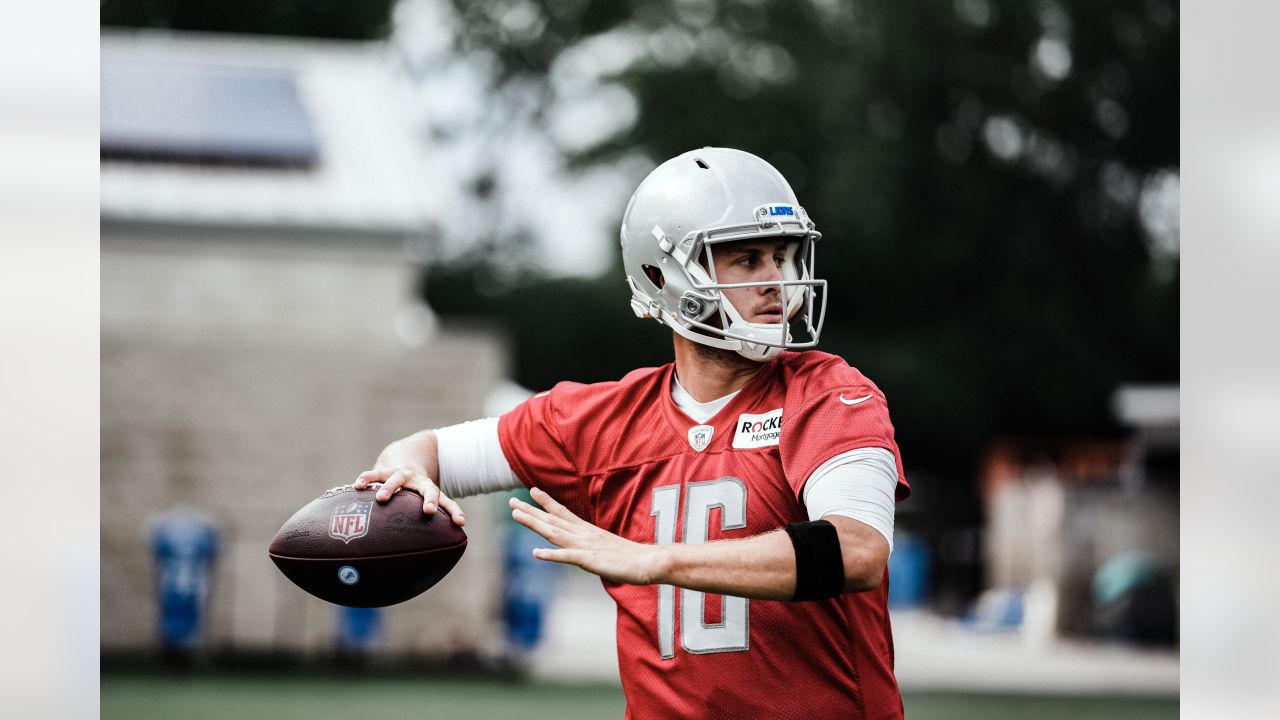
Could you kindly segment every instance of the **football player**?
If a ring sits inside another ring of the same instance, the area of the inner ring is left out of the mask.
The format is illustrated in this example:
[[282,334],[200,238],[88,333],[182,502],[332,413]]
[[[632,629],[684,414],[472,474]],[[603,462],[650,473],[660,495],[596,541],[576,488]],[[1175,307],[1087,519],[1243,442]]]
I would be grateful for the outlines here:
[[444,512],[465,523],[457,497],[527,486],[540,507],[511,499],[512,516],[556,546],[534,551],[541,560],[575,565],[598,575],[617,604],[617,639],[622,681],[630,718],[901,718],[903,707],[893,671],[893,645],[887,606],[887,563],[893,540],[894,504],[909,494],[884,395],[869,379],[838,357],[810,349],[818,343],[826,301],[826,283],[814,275],[815,248],[821,236],[781,174],[749,152],[707,147],[680,155],[656,168],[636,190],[625,211],[620,238],[633,311],[673,329],[674,363],[633,371],[618,381],[585,385],[565,382],[537,394],[505,416],[420,432],[390,444],[355,485],[382,482],[380,501],[404,487],[422,494],[424,513]]

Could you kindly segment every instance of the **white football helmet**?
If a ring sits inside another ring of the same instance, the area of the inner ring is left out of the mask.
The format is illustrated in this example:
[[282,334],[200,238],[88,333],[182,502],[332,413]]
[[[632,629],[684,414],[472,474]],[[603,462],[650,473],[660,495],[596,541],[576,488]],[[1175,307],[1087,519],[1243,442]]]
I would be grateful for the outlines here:
[[[707,147],[674,157],[651,172],[635,191],[626,208],[620,232],[625,273],[632,292],[631,307],[640,318],[654,318],[690,340],[714,347],[732,350],[752,360],[764,361],[787,349],[813,348],[818,343],[826,302],[826,281],[814,277],[814,244],[821,236],[782,175],[765,161],[749,153],[733,149]],[[790,239],[780,281],[725,284],[716,281],[713,247],[725,242],[781,236]],[[749,323],[721,292],[732,288],[776,286],[785,309],[782,323]],[[789,320],[801,320],[808,337],[794,341]],[[708,322],[718,315],[719,326]],[[815,300],[821,288],[821,303]]]

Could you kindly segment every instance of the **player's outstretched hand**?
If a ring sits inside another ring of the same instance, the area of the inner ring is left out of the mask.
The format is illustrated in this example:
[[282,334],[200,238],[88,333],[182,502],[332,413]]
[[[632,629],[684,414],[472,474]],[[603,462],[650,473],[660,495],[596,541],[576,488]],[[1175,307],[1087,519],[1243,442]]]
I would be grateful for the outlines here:
[[423,500],[423,512],[427,514],[435,514],[438,508],[443,508],[448,512],[454,523],[460,526],[465,525],[466,519],[461,507],[453,500],[444,495],[433,481],[421,470],[408,466],[379,467],[365,471],[358,476],[353,484],[358,489],[364,489],[372,483],[384,483],[375,496],[378,501],[385,502],[402,489],[408,489],[422,496]]
[[638,585],[652,584],[657,581],[656,576],[660,559],[659,546],[636,543],[602,529],[580,518],[538,488],[531,490],[532,498],[545,509],[541,509],[514,497],[509,501],[513,519],[536,532],[559,548],[538,548],[532,552],[539,559],[574,565],[614,582]]

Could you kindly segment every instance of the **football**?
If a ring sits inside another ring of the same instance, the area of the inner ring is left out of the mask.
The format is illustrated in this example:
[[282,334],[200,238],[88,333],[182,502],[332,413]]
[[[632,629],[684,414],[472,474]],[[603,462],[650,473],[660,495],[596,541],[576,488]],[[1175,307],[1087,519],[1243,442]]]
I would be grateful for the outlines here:
[[422,496],[403,489],[386,502],[377,502],[374,495],[381,485],[375,483],[360,491],[351,485],[331,489],[298,510],[279,530],[269,545],[269,556],[286,577],[307,592],[326,601],[350,607],[383,607],[411,599],[439,582],[458,562],[467,546],[467,536],[443,510],[431,515],[422,513]]

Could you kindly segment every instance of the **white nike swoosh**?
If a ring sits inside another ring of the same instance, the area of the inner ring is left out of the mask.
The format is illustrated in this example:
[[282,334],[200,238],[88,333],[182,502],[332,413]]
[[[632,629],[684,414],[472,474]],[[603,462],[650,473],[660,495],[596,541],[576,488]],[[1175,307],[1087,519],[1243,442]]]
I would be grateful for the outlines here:
[[852,400],[848,400],[843,397],[843,394],[841,394],[838,399],[845,405],[855,405],[865,401],[871,398],[873,394],[869,394],[863,397]]

